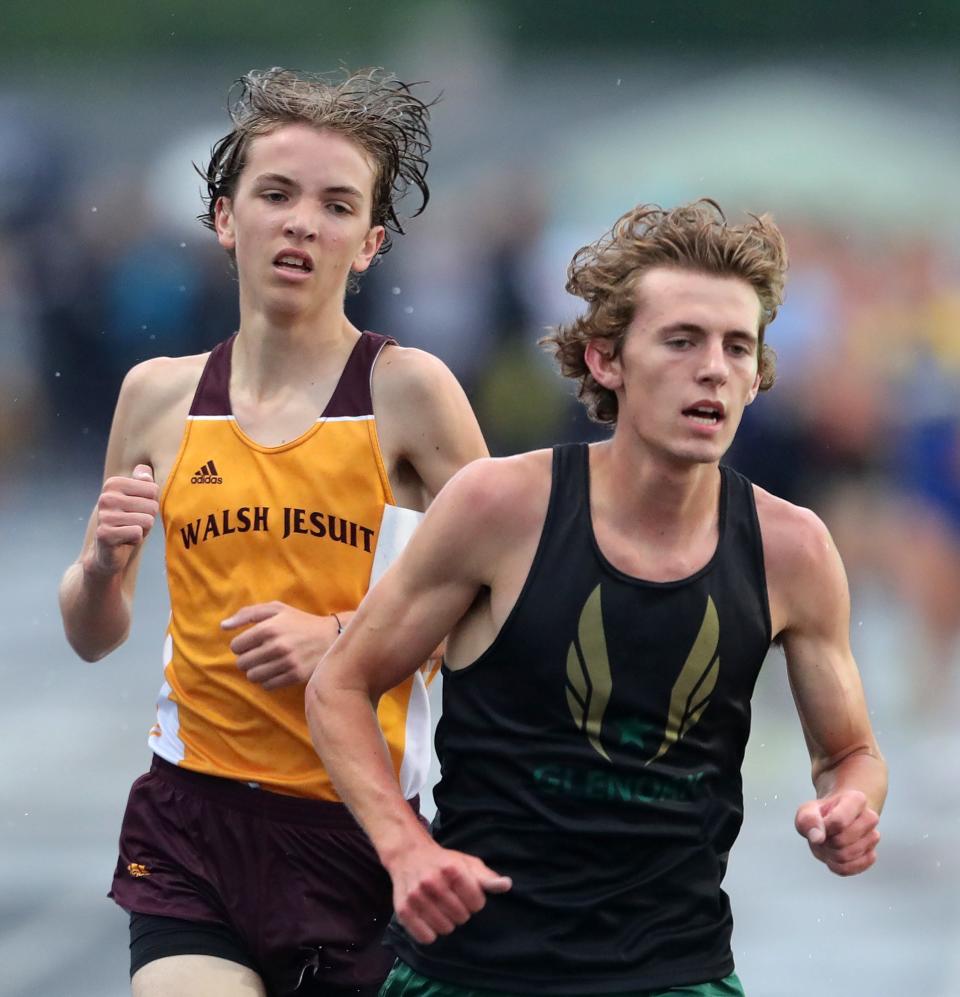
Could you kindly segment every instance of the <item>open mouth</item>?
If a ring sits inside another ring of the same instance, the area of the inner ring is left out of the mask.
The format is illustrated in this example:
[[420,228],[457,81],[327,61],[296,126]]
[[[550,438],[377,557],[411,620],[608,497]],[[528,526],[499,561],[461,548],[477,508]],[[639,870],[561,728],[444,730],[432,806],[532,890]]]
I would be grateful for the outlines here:
[[717,426],[723,421],[724,415],[722,408],[709,405],[697,405],[683,410],[683,415],[688,418],[697,423],[706,426]]
[[279,254],[274,258],[273,265],[279,269],[287,270],[292,272],[307,273],[313,270],[312,263],[309,258],[304,255],[288,252]]

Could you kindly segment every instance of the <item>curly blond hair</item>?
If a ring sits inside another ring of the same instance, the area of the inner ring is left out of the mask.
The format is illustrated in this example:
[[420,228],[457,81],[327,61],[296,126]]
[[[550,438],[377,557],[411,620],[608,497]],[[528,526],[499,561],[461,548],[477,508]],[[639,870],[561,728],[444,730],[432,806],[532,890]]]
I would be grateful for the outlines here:
[[234,128],[214,146],[208,166],[198,170],[206,185],[205,210],[197,217],[206,227],[215,230],[215,205],[220,196],[232,196],[245,163],[250,141],[288,123],[302,123],[335,131],[356,142],[369,156],[375,168],[371,225],[383,225],[387,231],[377,255],[385,254],[391,246],[391,233],[404,233],[395,205],[412,185],[420,192],[420,204],[413,217],[423,211],[430,197],[426,181],[427,157],[431,147],[428,125],[431,102],[426,102],[412,92],[413,84],[405,84],[381,69],[366,69],[352,74],[346,70],[329,76],[296,72],[278,67],[264,71],[252,71],[235,82],[227,106]]
[[768,390],[776,380],[775,353],[764,341],[766,327],[772,322],[782,301],[788,259],[784,238],[769,215],[750,215],[751,221],[738,227],[728,223],[720,206],[713,199],[705,198],[667,211],[656,205],[640,204],[623,215],[601,239],[576,251],[568,269],[566,290],[587,302],[586,312],[568,324],[558,326],[540,342],[554,351],[563,375],[578,381],[577,394],[593,420],[605,424],[616,424],[618,412],[617,396],[594,379],[583,357],[589,341],[602,338],[612,343],[614,356],[619,355],[628,328],[636,312],[636,287],[645,272],[655,267],[671,267],[714,275],[739,277],[752,284],[761,304],[758,351],[761,390]]

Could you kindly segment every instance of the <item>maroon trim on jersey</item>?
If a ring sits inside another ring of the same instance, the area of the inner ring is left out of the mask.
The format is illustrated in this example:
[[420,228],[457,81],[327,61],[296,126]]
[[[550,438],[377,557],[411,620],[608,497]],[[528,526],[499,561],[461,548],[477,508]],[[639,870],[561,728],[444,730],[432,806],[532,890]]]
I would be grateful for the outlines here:
[[229,393],[232,349],[236,334],[216,345],[210,353],[199,381],[189,413],[190,416],[226,416],[232,414]]
[[[322,418],[373,415],[371,375],[377,358],[385,345],[396,344],[394,340],[374,332],[364,331],[351,351],[332,395],[322,414]],[[229,392],[232,350],[236,334],[212,348],[198,384],[190,410],[189,416],[227,416],[232,414]]]
[[394,340],[374,332],[364,331],[354,347],[347,361],[338,383],[322,415],[323,418],[373,415],[373,408],[371,386],[371,378],[373,367],[383,347],[388,344],[396,344]]

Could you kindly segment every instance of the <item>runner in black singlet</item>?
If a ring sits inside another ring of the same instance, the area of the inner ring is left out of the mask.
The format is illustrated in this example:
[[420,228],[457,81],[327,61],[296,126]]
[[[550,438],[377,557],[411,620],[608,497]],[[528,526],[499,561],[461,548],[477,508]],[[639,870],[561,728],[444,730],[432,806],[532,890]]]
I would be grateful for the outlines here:
[[[476,463],[456,476],[437,499],[420,531],[314,674],[306,698],[311,731],[329,772],[392,876],[397,917],[390,939],[400,959],[382,993],[391,997],[540,994],[741,995],[730,947],[732,916],[721,882],[743,815],[740,769],[750,726],[750,699],[770,641],[780,639],[810,752],[816,797],[798,808],[795,823],[814,855],[838,875],[854,875],[874,864],[886,780],[848,640],[849,600],[843,566],[824,525],[812,513],[773,497],[721,463],[747,404],[774,380],[773,358],[763,340],[781,300],[786,258],[782,236],[767,216],[731,226],[713,201],[702,201],[669,211],[640,205],[574,258],[567,287],[589,303],[585,314],[550,337],[564,373],[577,379],[591,416],[614,427],[609,441]],[[371,705],[416,664],[416,655],[448,630],[443,715],[436,742],[442,766],[432,840],[418,825],[396,791]]]

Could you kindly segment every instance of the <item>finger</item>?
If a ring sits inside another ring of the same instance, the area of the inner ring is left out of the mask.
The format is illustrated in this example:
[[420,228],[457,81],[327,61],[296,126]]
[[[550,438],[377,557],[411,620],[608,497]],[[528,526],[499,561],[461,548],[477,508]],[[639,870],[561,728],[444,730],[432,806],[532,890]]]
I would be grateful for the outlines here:
[[[255,642],[252,646],[238,654],[236,665],[240,670],[248,673],[252,668],[272,663],[282,665],[282,656],[278,654],[272,644]],[[236,655],[237,651],[235,645],[240,644],[240,637],[246,637],[251,631],[247,631],[231,642],[230,648]]]
[[407,896],[406,909],[414,916],[423,921],[425,925],[437,935],[451,934],[456,925],[435,903],[424,889],[425,884],[421,884]]
[[850,862],[846,863],[833,862],[829,861],[826,863],[831,872],[837,875],[846,877],[856,875],[861,873],[872,867],[876,861],[876,851],[870,851],[863,856]]
[[155,482],[129,477],[115,476],[105,480],[101,494],[103,495],[116,494],[134,496],[150,499],[156,499],[159,494],[159,489]]
[[272,691],[296,685],[305,685],[304,681],[295,673],[284,672],[284,673],[272,679],[262,682],[262,688],[266,691]]
[[272,679],[278,678],[284,675],[286,671],[280,663],[275,662],[258,666],[250,669],[245,672],[246,678],[253,683],[262,685]]
[[824,847],[824,855],[826,861],[844,864],[857,860],[867,853],[875,850],[880,840],[880,832],[875,830],[870,832],[860,840],[841,848],[835,847],[831,841]]
[[137,479],[152,482],[154,482],[154,477],[153,470],[149,465],[140,463],[134,468],[132,476]]
[[139,545],[144,539],[144,529],[138,525],[130,525],[128,526],[101,526],[96,529],[96,540],[101,546],[112,547],[127,545]]
[[795,819],[795,827],[798,833],[812,845],[819,845],[825,840],[826,834],[823,820],[818,805],[815,801],[799,807]]
[[424,893],[432,903],[433,907],[455,925],[464,924],[469,918],[471,913],[457,895],[449,881],[438,884],[426,881],[422,887]]
[[155,497],[124,493],[113,491],[104,493],[100,496],[98,507],[101,513],[106,510],[113,511],[126,511],[145,514],[155,518],[159,511],[159,505]]
[[831,847],[843,848],[853,844],[867,837],[877,826],[879,822],[879,815],[874,811],[867,809],[849,826],[836,833],[829,836],[827,842]]
[[496,894],[508,892],[512,887],[512,878],[491,873],[489,877],[482,879],[480,884],[487,893],[492,893]]
[[430,944],[436,940],[437,934],[419,917],[413,914],[409,914],[403,915],[398,912],[398,918],[405,929],[419,942],[423,944]]
[[836,834],[851,826],[854,822],[867,807],[866,795],[859,791],[848,791],[842,793],[834,800],[827,802],[822,809],[825,829],[828,836]]
[[[454,868],[447,873],[448,882],[460,901],[469,911],[474,913],[482,909],[486,902],[486,896],[478,875],[472,875],[459,868]],[[487,868],[482,863],[478,863],[483,871]]]
[[221,622],[221,628],[226,629],[231,629],[255,623],[262,622],[275,616],[282,607],[281,603],[272,602],[263,604],[256,604],[245,606]]
[[155,521],[153,516],[137,512],[128,512],[108,509],[101,512],[98,518],[99,525],[111,528],[124,528],[135,525],[145,533],[151,529]]

